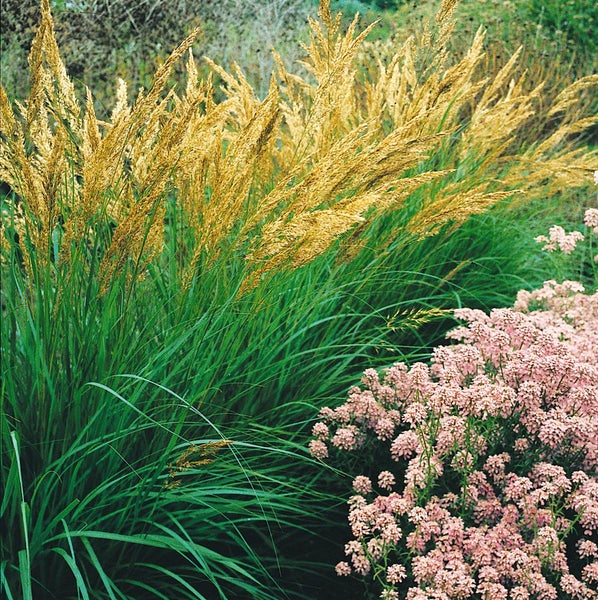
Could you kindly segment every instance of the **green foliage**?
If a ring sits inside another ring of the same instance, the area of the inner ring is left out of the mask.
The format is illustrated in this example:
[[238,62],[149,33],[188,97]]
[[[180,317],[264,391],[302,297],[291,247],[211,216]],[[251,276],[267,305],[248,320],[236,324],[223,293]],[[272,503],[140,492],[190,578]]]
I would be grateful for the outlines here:
[[529,18],[540,27],[548,29],[552,36],[564,34],[568,48],[579,54],[593,56],[598,48],[598,7],[593,0],[568,0],[564,1],[556,0],[527,0],[524,4],[528,12]]
[[[98,304],[76,284],[72,297],[57,297],[46,273],[37,298],[22,297],[23,281],[18,264],[3,272],[3,300],[7,308],[2,334],[9,351],[3,348],[2,479],[4,494],[0,514],[5,530],[2,547],[2,591],[8,595],[56,598],[95,597],[139,598],[141,594],[170,598],[282,598],[281,582],[273,581],[279,545],[288,532],[302,528],[303,520],[317,527],[317,509],[327,497],[304,493],[287,471],[290,465],[310,478],[310,461],[297,449],[290,433],[273,425],[267,430],[248,421],[246,414],[228,414],[235,404],[221,399],[227,375],[212,379],[223,365],[216,357],[235,341],[222,330],[240,317],[234,306],[200,307],[203,316],[177,321],[177,306],[160,306],[162,298],[149,286],[128,301],[116,281],[112,297]],[[125,374],[147,370],[185,389],[190,401],[144,378]],[[244,350],[238,343],[228,350],[249,366],[254,346]],[[267,417],[281,426],[287,421],[284,412],[272,408]]]
[[331,5],[334,10],[341,11],[346,15],[350,15],[357,12],[363,14],[369,11],[377,12],[385,10],[395,10],[402,1],[403,0],[335,0]]

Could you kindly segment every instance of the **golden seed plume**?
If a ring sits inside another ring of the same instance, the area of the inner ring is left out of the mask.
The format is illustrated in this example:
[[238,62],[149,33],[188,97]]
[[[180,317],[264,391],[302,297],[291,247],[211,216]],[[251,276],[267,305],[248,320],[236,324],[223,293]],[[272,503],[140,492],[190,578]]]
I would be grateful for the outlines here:
[[454,311],[451,309],[427,308],[398,310],[394,313],[386,317],[386,327],[395,332],[409,330],[415,330],[419,328],[423,325],[432,321],[452,315]]
[[[543,106],[543,85],[531,85],[519,68],[520,50],[493,76],[484,75],[484,32],[477,31],[468,52],[456,61],[449,54],[456,0],[443,0],[436,18],[419,34],[404,40],[366,40],[373,25],[359,32],[357,17],[344,29],[340,15],[332,13],[329,0],[323,0],[304,47],[303,76],[286,68],[280,56],[274,52],[275,72],[266,97],[260,99],[238,64],[227,70],[206,58],[205,70],[199,69],[191,51],[197,29],[160,66],[148,91],[139,91],[132,101],[124,80],[115,81],[114,106],[106,123],[95,114],[92,90],[80,102],[58,52],[48,0],[41,0],[41,20],[29,55],[31,90],[28,100],[13,105],[0,86],[0,179],[7,182],[18,198],[2,215],[2,227],[15,227],[26,270],[32,277],[36,266],[53,264],[67,272],[77,259],[92,273],[98,273],[102,293],[123,275],[131,282],[141,279],[149,264],[164,266],[164,241],[176,237],[176,275],[184,285],[218,265],[244,262],[240,294],[254,288],[268,273],[301,267],[336,245],[341,260],[349,260],[367,240],[376,217],[409,208],[406,232],[424,237],[463,223],[466,219],[515,194],[520,202],[559,190],[578,187],[597,166],[598,153],[579,147],[576,138],[596,122],[596,118],[578,112],[579,99],[595,90],[598,76],[585,77],[562,91],[551,106]],[[551,124],[535,143],[521,147],[521,131],[536,120]],[[180,90],[170,85],[175,64],[186,57],[187,81]]]

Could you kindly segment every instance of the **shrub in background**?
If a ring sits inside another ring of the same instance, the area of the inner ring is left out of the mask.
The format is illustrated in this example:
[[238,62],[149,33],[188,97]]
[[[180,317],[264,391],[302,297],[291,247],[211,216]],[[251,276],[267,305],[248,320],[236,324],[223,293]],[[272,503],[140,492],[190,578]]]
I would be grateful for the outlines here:
[[[152,1],[77,0],[70,2],[51,2],[56,17],[56,34],[67,69],[78,87],[87,86],[94,90],[95,107],[103,119],[109,113],[114,93],[114,83],[117,76],[127,80],[132,89],[150,86],[153,73],[167,57],[170,49],[199,25],[201,32],[193,46],[197,55],[205,54],[228,67],[233,61],[241,65],[259,96],[263,98],[268,92],[269,80],[274,64],[271,53],[273,47],[290,62],[299,57],[298,41],[307,37],[307,17],[315,13],[317,6],[309,0],[269,0],[265,2],[233,0],[190,2],[184,0]],[[3,2],[1,31],[2,63],[2,84],[12,98],[24,97],[29,90],[29,83],[25,75],[27,71],[27,55],[40,16],[38,0],[14,1]],[[175,71],[171,80],[181,79],[182,71]]]
[[562,34],[566,40],[564,45],[566,49],[582,55],[595,56],[598,48],[598,9],[595,2],[588,0],[569,0],[562,2],[552,0],[546,1],[528,0],[523,3],[531,20],[540,28],[548,29],[551,34],[555,36]]

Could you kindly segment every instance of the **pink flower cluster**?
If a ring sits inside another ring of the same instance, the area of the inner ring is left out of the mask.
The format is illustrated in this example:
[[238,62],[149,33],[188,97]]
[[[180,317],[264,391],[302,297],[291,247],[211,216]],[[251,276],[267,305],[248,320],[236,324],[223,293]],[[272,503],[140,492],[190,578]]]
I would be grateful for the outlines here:
[[552,252],[559,249],[566,254],[570,254],[575,248],[578,241],[584,240],[584,235],[577,231],[574,231],[570,233],[566,233],[564,229],[560,226],[556,225],[550,228],[549,233],[549,237],[542,235],[535,238],[535,242],[544,243],[543,249]]
[[[568,233],[560,226],[555,225],[550,228],[548,237],[543,235],[538,236],[534,238],[536,242],[544,244],[542,249],[551,252],[559,250],[566,254],[571,254],[576,247],[578,242],[585,240],[587,238],[581,232],[575,231]],[[588,234],[598,235],[598,208],[590,208],[585,211],[584,218],[584,224],[588,230]],[[594,262],[598,262],[598,254],[594,258]]]
[[489,315],[479,310],[461,309],[455,315],[466,323],[447,335],[457,343],[435,349],[430,365],[397,363],[380,375],[371,369],[363,373],[362,386],[351,389],[346,403],[334,409],[324,408],[313,429],[312,454],[319,459],[340,458],[343,452],[362,452],[371,447],[385,448],[388,460],[353,479],[354,494],[349,501],[349,522],[353,538],[345,546],[346,559],[336,566],[337,574],[368,576],[378,583],[382,599],[422,600],[427,599],[542,600],[598,598],[598,360],[598,294],[587,295],[579,283],[547,281],[541,290],[520,293],[513,308],[493,310]]
[[598,208],[590,208],[585,211],[584,220],[585,225],[589,228],[592,228],[592,233],[598,235]]

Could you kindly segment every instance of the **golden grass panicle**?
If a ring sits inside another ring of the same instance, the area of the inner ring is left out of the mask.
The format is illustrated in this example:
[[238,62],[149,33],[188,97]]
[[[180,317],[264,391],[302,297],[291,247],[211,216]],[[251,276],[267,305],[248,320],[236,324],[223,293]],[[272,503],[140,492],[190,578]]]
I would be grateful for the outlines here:
[[14,113],[4,87],[0,85],[0,180],[6,182],[10,187],[23,201],[13,203],[11,210],[2,211],[0,223],[3,247],[6,242],[6,233],[9,227],[15,228],[23,254],[26,269],[29,276],[33,274],[31,258],[23,244],[30,229],[35,240],[43,211],[43,194],[40,175],[32,168],[25,149],[25,137],[23,126]]
[[547,116],[550,117],[559,113],[565,113],[579,102],[581,94],[598,86],[598,74],[593,74],[581,78],[568,86],[559,93],[550,109],[547,113]]
[[29,57],[30,71],[30,94],[28,103],[26,120],[27,128],[31,129],[39,114],[43,103],[47,102],[57,120],[74,135],[78,134],[80,123],[79,119],[80,107],[72,82],[68,76],[63,62],[60,56],[54,33],[54,26],[50,8],[49,0],[41,0],[41,21],[33,41]]
[[407,224],[407,231],[419,237],[427,237],[437,234],[445,225],[450,224],[454,230],[465,222],[471,215],[483,213],[499,201],[513,197],[519,190],[499,191],[487,191],[487,184],[481,184],[471,189],[462,190],[460,184],[453,184],[448,186],[422,206],[417,213]]
[[18,212],[24,216],[20,224],[25,229],[19,233],[26,268],[31,274],[32,260],[31,251],[40,250],[36,259],[47,265],[53,250],[53,237],[61,212],[69,209],[68,186],[72,157],[77,140],[81,132],[80,109],[72,83],[60,58],[54,35],[54,28],[48,0],[41,0],[41,21],[34,37],[29,58],[31,92],[25,105],[17,104],[21,109],[21,116],[15,115],[4,90],[0,93],[2,145],[0,152],[0,178],[9,183],[22,204]]
[[[355,233],[363,231],[369,218],[385,210],[399,208],[407,196],[417,187],[447,173],[429,172],[410,177],[404,175],[437,150],[445,137],[456,129],[460,109],[473,99],[485,82],[472,81],[482,56],[483,34],[479,31],[468,55],[456,65],[420,79],[412,57],[418,49],[409,40],[390,61],[388,71],[380,61],[381,78],[369,71],[373,84],[359,80],[353,62],[365,37],[355,35],[355,20],[344,37],[338,33],[339,21],[327,13],[324,5],[321,16],[323,23],[312,22],[312,44],[306,47],[310,58],[304,63],[316,77],[319,85],[316,89],[285,75],[284,67],[278,63],[287,92],[287,102],[283,98],[284,116],[282,142],[300,152],[305,139],[309,140],[310,153],[300,162],[287,162],[287,177],[280,179],[269,194],[260,202],[258,210],[246,223],[245,228],[264,223],[247,258],[254,269],[244,287],[254,286],[261,275],[271,270],[301,266],[321,253],[342,235],[352,232],[348,239],[355,243]],[[327,62],[331,56],[337,57],[334,63],[343,74],[343,84],[325,87],[335,76]],[[319,132],[328,131],[325,144],[310,134],[310,118],[320,126]],[[482,199],[478,193],[473,201],[461,207],[460,220],[468,209],[478,212]],[[344,121],[333,108],[348,104],[352,118]],[[385,127],[382,115],[393,110],[390,129]],[[318,103],[318,93],[326,92],[326,111]],[[302,121],[299,107],[309,107]],[[449,18],[451,3],[447,3],[445,18]],[[369,93],[361,93],[364,86]]]
[[[185,281],[189,281],[201,257],[205,256],[211,264],[218,256],[222,242],[237,224],[246,220],[255,209],[250,193],[264,173],[273,169],[265,164],[271,160],[272,148],[280,119],[279,96],[277,86],[271,85],[269,93],[263,101],[254,103],[252,107],[233,95],[231,88],[228,103],[229,116],[241,103],[251,114],[245,112],[241,118],[233,117],[234,127],[225,132],[224,121],[220,121],[208,136],[211,155],[204,158],[205,170],[199,178],[196,170],[190,169],[195,180],[210,190],[209,201],[202,201],[206,191],[188,184],[186,188],[186,194],[196,189],[201,207],[201,238],[198,242],[186,270]],[[239,95],[245,94],[243,82],[236,86]],[[226,134],[228,138],[224,152],[222,141]],[[183,171],[181,179],[187,178]]]
[[223,84],[221,88],[225,96],[228,98],[231,112],[235,118],[234,120],[239,129],[246,127],[252,119],[260,103],[253,89],[247,80],[240,66],[235,62],[232,63],[232,73],[228,72],[223,68],[208,57],[203,58],[211,68],[212,72],[218,75],[222,80]]
[[[476,103],[471,115],[469,123],[461,139],[461,156],[464,160],[467,155],[476,155],[481,166],[480,158],[484,156],[486,162],[495,161],[507,151],[512,141],[516,139],[517,132],[537,111],[536,106],[541,94],[542,83],[530,91],[525,90],[525,73],[516,79],[512,77],[506,85],[507,78],[512,74],[519,52],[517,51],[495,78],[485,89],[481,99]],[[500,89],[506,86],[506,92]]]
[[30,136],[26,124],[15,116],[4,89],[0,87],[0,101],[2,121],[0,125],[0,179],[8,183],[17,196],[18,212],[23,218],[18,220],[17,231],[27,271],[31,276],[33,263],[32,249],[39,249],[40,266],[50,260],[53,247],[53,233],[58,222],[62,204],[66,193],[67,160],[65,156],[69,138],[64,128],[58,127],[54,133],[48,123],[49,117],[42,104],[39,110],[39,114],[32,123],[32,128],[37,132],[36,143],[33,147],[33,152],[29,150],[27,141]]
[[[330,12],[329,2],[322,2],[319,11],[320,21],[310,19],[311,33],[310,42],[302,45],[308,57],[298,62],[315,78],[315,83],[301,86],[302,96],[290,97],[286,112],[296,117],[288,121],[295,126],[288,131],[289,139],[283,140],[293,148],[293,158],[295,162],[309,162],[312,157],[316,159],[326,152],[337,139],[356,125],[355,96],[354,89],[356,74],[353,63],[361,45],[375,24],[371,24],[360,33],[356,33],[358,18],[357,14],[344,34],[341,30],[340,12],[333,18]],[[293,168],[293,163],[283,166],[287,169]],[[304,109],[300,113],[296,110],[299,105]],[[302,119],[297,118],[302,113]]]
[[444,48],[449,40],[453,32],[455,24],[454,14],[459,0],[442,0],[441,5],[435,17],[435,24],[437,28],[437,36],[435,46],[437,48]]
[[221,440],[214,442],[206,442],[199,444],[190,444],[188,448],[179,456],[173,464],[169,466],[169,479],[163,486],[170,490],[181,485],[181,475],[189,470],[208,465],[214,462],[221,449],[233,443],[233,440]]
[[550,119],[558,124],[546,138],[533,144],[518,156],[511,169],[511,179],[517,182],[525,192],[525,197],[546,195],[583,186],[592,179],[592,175],[598,168],[598,150],[578,146],[577,137],[598,123],[598,115],[582,116],[575,109],[575,101],[579,102],[581,95],[595,89],[598,84],[598,75],[592,75],[581,79],[568,86],[559,94],[554,103],[542,116]]
[[445,318],[453,314],[453,309],[427,308],[413,308],[411,309],[399,309],[394,313],[386,317],[386,327],[395,332],[415,330],[428,323],[441,318]]
[[[54,241],[60,245],[60,268],[70,268],[73,248],[79,261],[98,262],[102,292],[123,273],[141,275],[149,261],[159,260],[164,240],[167,195],[177,206],[177,272],[186,283],[202,269],[234,255],[246,259],[248,272],[240,292],[250,289],[268,272],[302,266],[341,240],[342,257],[354,255],[371,222],[382,212],[400,210],[410,193],[429,184],[427,199],[406,227],[417,236],[433,235],[446,225],[456,226],[518,190],[525,199],[565,186],[577,187],[590,170],[596,170],[596,153],[575,147],[574,140],[597,120],[572,110],[581,94],[588,94],[598,79],[592,75],[563,90],[551,107],[542,107],[542,86],[531,86],[518,71],[519,52],[492,78],[482,72],[484,33],[479,29],[468,52],[455,62],[447,55],[456,0],[443,0],[434,25],[400,44],[366,41],[370,27],[358,32],[356,17],[343,32],[340,15],[332,15],[329,0],[321,1],[318,20],[311,19],[311,35],[302,64],[308,75],[291,74],[275,52],[276,71],[266,98],[260,100],[237,64],[229,71],[206,59],[211,75],[202,81],[191,51],[197,30],[179,45],[156,72],[152,85],[130,104],[125,81],[117,82],[114,107],[107,123],[96,118],[91,91],[80,107],[57,50],[48,0],[42,0],[42,20],[30,54],[31,96],[15,110],[0,87],[0,175],[21,198],[11,210],[30,274],[34,260],[51,261]],[[533,116],[550,124],[549,133],[520,152],[520,132]],[[168,86],[175,62],[187,55],[187,81],[182,93]],[[212,75],[220,80],[225,99],[216,101]]]

